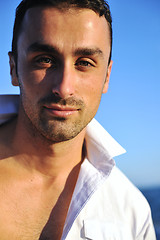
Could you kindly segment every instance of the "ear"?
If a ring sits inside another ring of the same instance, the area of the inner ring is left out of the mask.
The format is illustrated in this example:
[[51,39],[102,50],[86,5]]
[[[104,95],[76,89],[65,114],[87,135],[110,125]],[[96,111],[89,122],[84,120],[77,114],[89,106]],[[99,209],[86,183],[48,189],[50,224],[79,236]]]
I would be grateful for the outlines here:
[[12,52],[8,52],[9,59],[10,71],[10,73],[13,87],[14,86],[19,86],[19,85],[16,69],[16,65],[14,57]]
[[112,67],[113,61],[111,60],[107,70],[106,80],[105,81],[102,93],[106,93],[108,90],[109,81]]

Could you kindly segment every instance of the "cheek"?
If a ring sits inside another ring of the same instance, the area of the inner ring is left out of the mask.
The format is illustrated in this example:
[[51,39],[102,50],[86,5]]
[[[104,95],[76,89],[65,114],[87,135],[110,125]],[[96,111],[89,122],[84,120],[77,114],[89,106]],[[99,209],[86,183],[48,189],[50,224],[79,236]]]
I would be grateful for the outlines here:
[[88,107],[97,109],[99,105],[101,98],[102,93],[103,91],[104,81],[102,75],[100,79],[100,76],[92,76],[91,78],[87,78],[82,80],[81,84],[78,85],[81,86],[81,91],[82,97],[83,97],[85,102]]
[[40,72],[36,71],[28,71],[24,70],[26,71],[21,71],[19,74],[19,81],[21,90],[27,94],[27,95],[31,95],[33,97],[41,93],[41,91],[44,91],[45,89],[45,85],[46,85],[44,80],[45,78],[45,73]]

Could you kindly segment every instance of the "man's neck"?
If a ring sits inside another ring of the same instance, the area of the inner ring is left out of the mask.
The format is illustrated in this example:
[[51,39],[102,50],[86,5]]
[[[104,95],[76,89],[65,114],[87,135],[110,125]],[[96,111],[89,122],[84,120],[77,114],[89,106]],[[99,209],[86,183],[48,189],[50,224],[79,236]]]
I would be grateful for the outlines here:
[[74,138],[68,141],[57,143],[52,143],[43,137],[38,135],[33,138],[26,129],[24,125],[17,122],[15,129],[16,129],[13,137],[12,148],[16,155],[18,155],[21,163],[23,165],[32,171],[35,171],[47,176],[57,176],[62,174],[65,175],[70,173],[73,168],[83,160],[83,156],[82,152],[84,141],[85,129],[79,134]]

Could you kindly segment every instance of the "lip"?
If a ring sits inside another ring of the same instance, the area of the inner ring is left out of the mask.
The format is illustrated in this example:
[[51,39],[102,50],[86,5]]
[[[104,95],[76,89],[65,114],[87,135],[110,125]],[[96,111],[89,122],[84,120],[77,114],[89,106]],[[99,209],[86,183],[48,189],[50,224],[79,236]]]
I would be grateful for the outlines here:
[[55,105],[51,104],[53,105],[45,105],[44,108],[47,112],[54,116],[62,118],[65,118],[74,114],[78,112],[79,110],[80,109],[70,106],[65,106]]

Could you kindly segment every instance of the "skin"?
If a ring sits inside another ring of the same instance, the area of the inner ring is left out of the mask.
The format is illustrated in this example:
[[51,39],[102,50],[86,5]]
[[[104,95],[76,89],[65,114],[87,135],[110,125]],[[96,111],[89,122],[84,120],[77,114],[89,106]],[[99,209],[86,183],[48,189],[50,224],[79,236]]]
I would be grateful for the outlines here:
[[26,239],[35,240],[48,238],[51,239],[60,239],[68,208],[76,182],[83,157],[82,147],[84,142],[85,132],[86,125],[91,121],[98,109],[102,94],[107,92],[112,63],[108,64],[110,49],[109,29],[105,18],[99,16],[91,10],[82,10],[72,9],[61,11],[54,8],[45,8],[37,7],[28,10],[24,18],[20,35],[18,39],[18,58],[17,73],[14,58],[11,52],[9,53],[10,61],[10,71],[12,79],[12,85],[20,87],[20,107],[18,117],[9,123],[1,127],[0,142],[0,157],[2,160],[0,163],[0,188],[2,212],[0,218],[0,223],[2,227],[0,231],[0,235],[3,240],[8,239]]

